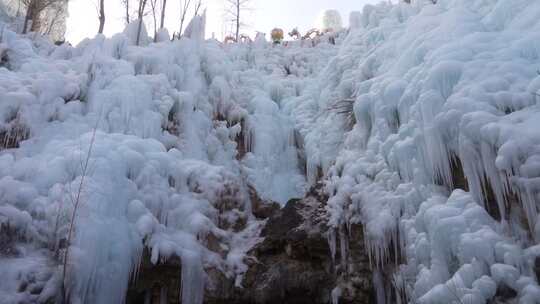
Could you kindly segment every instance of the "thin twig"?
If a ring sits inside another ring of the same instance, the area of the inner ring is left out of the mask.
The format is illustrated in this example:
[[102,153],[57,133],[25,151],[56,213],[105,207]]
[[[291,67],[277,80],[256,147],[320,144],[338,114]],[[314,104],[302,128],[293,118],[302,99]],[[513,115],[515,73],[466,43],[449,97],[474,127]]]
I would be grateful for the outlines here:
[[81,201],[81,195],[84,183],[85,178],[87,173],[89,163],[95,141],[97,129],[97,123],[93,130],[91,139],[87,155],[83,169],[81,178],[78,189],[76,198],[71,217],[66,248],[66,252],[64,257],[63,272],[62,280],[64,289],[64,299],[67,299],[67,294],[65,293],[67,265],[69,256],[69,250],[71,243],[72,236],[75,222],[78,208]]

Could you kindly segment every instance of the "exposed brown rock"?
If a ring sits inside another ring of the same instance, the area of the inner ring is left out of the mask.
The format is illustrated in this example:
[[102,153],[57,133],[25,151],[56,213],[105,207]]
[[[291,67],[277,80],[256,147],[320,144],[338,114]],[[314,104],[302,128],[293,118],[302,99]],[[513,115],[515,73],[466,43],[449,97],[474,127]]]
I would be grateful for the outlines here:
[[[339,260],[333,263],[328,240],[328,230],[325,208],[327,197],[318,187],[311,190],[305,198],[290,200],[281,210],[275,203],[263,202],[253,191],[251,194],[253,213],[259,218],[269,218],[261,233],[264,239],[249,252],[246,262],[248,269],[244,276],[240,287],[236,287],[234,279],[218,269],[206,269],[207,277],[204,304],[223,304],[228,303],[249,304],[293,303],[326,304],[331,302],[331,292],[336,286],[340,286],[342,291],[339,303],[374,303],[372,276],[366,251],[363,244],[363,233],[360,225],[352,225],[347,233],[347,240],[337,240],[348,242],[348,253],[344,264]],[[181,268],[179,261],[170,261],[164,264],[151,265],[146,252],[137,282],[131,287],[127,303],[144,303],[145,298],[150,298],[152,303],[156,303],[165,292],[170,303],[179,303],[179,287]],[[341,256],[338,243],[336,256]],[[211,242],[216,247],[219,242],[217,239]]]
[[237,297],[231,303],[316,303],[329,303],[332,289],[339,285],[344,287],[340,303],[372,303],[372,293],[371,272],[369,268],[369,262],[363,245],[361,229],[351,230],[351,241],[355,243],[350,246],[351,256],[346,270],[340,270],[333,263],[327,237],[326,214],[324,209],[326,201],[323,193],[314,188],[305,199],[289,201],[284,208],[280,210],[269,219],[261,234],[265,239],[251,251],[256,260],[250,266],[244,278],[242,290],[237,293]]
[[249,196],[250,196],[252,212],[255,217],[259,219],[266,219],[270,217],[280,210],[280,205],[275,202],[271,202],[262,200],[257,194],[255,189],[250,186],[249,189]]
[[144,250],[140,268],[136,279],[129,288],[126,300],[126,304],[145,304],[148,298],[151,304],[160,304],[160,297],[166,297],[169,304],[175,304],[180,303],[181,277],[181,261],[177,258],[172,258],[165,262],[155,265],[150,262],[150,251]]

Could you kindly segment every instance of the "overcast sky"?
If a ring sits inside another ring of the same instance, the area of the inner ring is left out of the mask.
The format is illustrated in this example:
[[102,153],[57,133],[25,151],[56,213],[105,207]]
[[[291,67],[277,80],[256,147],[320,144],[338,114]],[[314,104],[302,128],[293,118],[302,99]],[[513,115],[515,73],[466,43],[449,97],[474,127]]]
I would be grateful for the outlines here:
[[[347,24],[349,11],[360,10],[366,3],[376,3],[382,0],[252,0],[252,9],[246,12],[246,22],[249,26],[242,31],[252,36],[257,31],[268,32],[275,27],[279,27],[288,32],[296,26],[303,32],[315,26],[320,13],[327,9],[336,9],[341,12],[344,24]],[[68,42],[77,43],[87,37],[93,37],[97,31],[98,24],[96,4],[99,0],[70,0],[70,15],[68,21],[67,35]],[[215,33],[216,37],[221,38],[225,29],[223,19],[223,0],[203,0],[204,5],[207,9],[207,37]],[[107,20],[105,27],[105,33],[108,37],[124,29],[124,13],[120,0],[105,0]],[[171,34],[179,29],[179,0],[168,0],[166,20],[166,26]],[[151,32],[151,19],[147,18],[147,23]],[[134,7],[137,0],[131,0]],[[193,13],[189,13],[190,19]]]

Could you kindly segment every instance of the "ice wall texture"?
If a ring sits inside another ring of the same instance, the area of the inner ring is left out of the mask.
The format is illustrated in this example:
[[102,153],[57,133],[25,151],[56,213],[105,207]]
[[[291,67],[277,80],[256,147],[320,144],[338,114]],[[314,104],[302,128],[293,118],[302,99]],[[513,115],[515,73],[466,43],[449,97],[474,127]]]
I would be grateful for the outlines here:
[[[422,303],[485,303],[493,298],[498,287],[504,284],[517,292],[520,303],[538,303],[540,292],[532,267],[539,254],[540,230],[539,112],[540,4],[533,1],[479,0],[466,1],[456,0],[418,1],[407,4],[366,6],[362,13],[352,16],[356,25],[350,32],[337,55],[313,84],[311,96],[304,96],[288,102],[300,132],[304,135],[308,164],[308,180],[312,180],[320,167],[327,178],[327,191],[331,196],[328,205],[330,222],[338,232],[351,223],[362,223],[374,268],[389,273],[385,278],[411,301]],[[354,113],[355,124],[352,129],[345,123],[350,112]],[[397,301],[387,288],[385,297],[390,301]],[[346,234],[341,233],[341,241],[346,243]]]
[[[183,264],[183,303],[200,303],[206,277],[204,270],[213,266],[241,284],[244,254],[257,240],[259,222],[250,215],[249,186],[254,187],[264,199],[285,202],[288,198],[302,196],[308,184],[323,179],[330,198],[327,208],[329,222],[335,233],[328,235],[337,263],[347,263],[347,226],[353,223],[362,223],[372,263],[378,302],[409,301],[423,303],[488,303],[500,289],[514,290],[520,303],[538,303],[540,291],[533,265],[540,254],[539,193],[539,168],[538,96],[540,89],[540,3],[526,0],[440,0],[436,2],[419,0],[409,4],[366,6],[361,14],[353,14],[355,27],[336,39],[337,47],[323,41],[313,49],[310,43],[292,43],[287,47],[271,47],[265,42],[223,46],[214,41],[185,40],[132,47],[129,30],[110,39],[99,36],[74,47],[55,47],[39,39],[31,41],[6,30],[0,45],[0,134],[4,148],[0,155],[0,222],[3,228],[0,266],[6,275],[0,288],[0,298],[10,302],[44,299],[58,291],[61,273],[58,261],[66,247],[65,236],[89,146],[97,129],[74,236],[68,274],[73,302],[117,303],[123,299],[130,276],[135,275],[143,246],[150,247],[153,261],[179,256]],[[218,240],[219,255],[209,241]]]
[[[201,41],[193,30],[194,38],[135,47],[128,30],[109,39],[99,36],[84,41],[76,47],[65,45],[56,47],[38,37],[32,41],[6,30],[0,44],[0,135],[2,142],[0,157],[0,212],[1,238],[0,271],[4,277],[0,289],[0,303],[39,302],[49,300],[60,291],[62,279],[62,258],[69,244],[66,290],[72,303],[123,303],[130,279],[135,278],[144,248],[149,249],[153,264],[175,257],[182,261],[182,303],[201,303],[207,277],[204,269],[216,269],[241,284],[245,252],[257,242],[261,222],[251,214],[250,187],[256,189],[264,199],[284,203],[289,199],[303,196],[306,185],[298,160],[292,119],[284,113],[279,104],[280,99],[295,94],[299,76],[288,82],[278,81],[285,76],[282,53],[265,44],[257,48],[247,45],[224,47],[215,41]],[[80,198],[71,243],[67,244],[67,235],[79,192]],[[312,73],[309,69],[292,67],[294,73]],[[298,50],[300,60],[307,58]]]

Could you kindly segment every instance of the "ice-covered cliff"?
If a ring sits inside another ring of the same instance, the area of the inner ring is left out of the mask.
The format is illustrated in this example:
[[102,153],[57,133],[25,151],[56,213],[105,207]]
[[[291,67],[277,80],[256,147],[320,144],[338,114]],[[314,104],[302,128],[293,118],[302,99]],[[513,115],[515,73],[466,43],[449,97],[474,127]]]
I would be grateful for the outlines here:
[[[334,249],[340,241],[346,252],[348,227],[352,224],[362,224],[376,279],[380,297],[391,303],[401,300],[422,303],[487,303],[498,297],[502,289],[511,289],[520,303],[538,303],[540,290],[537,284],[540,248],[538,144],[540,139],[538,120],[540,37],[540,3],[528,1],[477,1],[441,0],[434,4],[430,1],[413,1],[409,4],[366,6],[356,20],[357,28],[351,30],[339,52],[311,85],[312,96],[303,100],[293,99],[285,103],[305,140],[309,181],[321,168],[326,182],[326,191],[330,196],[328,203],[329,222],[335,232],[329,237]],[[348,259],[346,253],[336,259]]]
[[[367,5],[362,12],[352,14],[352,28],[319,39],[275,46],[263,41],[230,45],[193,38],[134,46],[130,29],[109,39],[99,35],[76,46],[54,46],[38,38],[30,40],[4,29],[0,43],[0,268],[0,303],[60,301],[62,294],[72,303],[120,303],[140,291],[151,301],[146,285],[168,280],[156,294],[174,294],[181,303],[201,303],[227,286],[244,301],[298,301],[282,282],[319,289],[317,303],[376,298],[377,303],[539,303],[540,241],[540,132],[538,128],[540,84],[540,3],[527,0],[414,0],[410,3]],[[296,279],[278,269],[321,275],[322,281]],[[286,207],[278,213],[271,201]]]
[[[243,45],[224,48],[216,41],[185,40],[133,47],[129,35],[120,34],[110,39],[100,36],[83,42],[75,48],[67,45],[55,47],[42,40],[31,41],[5,29],[0,46],[0,100],[2,152],[0,158],[0,222],[2,226],[2,272],[5,276],[0,292],[3,303],[46,300],[58,292],[63,280],[70,301],[88,303],[119,303],[124,300],[130,279],[135,278],[144,249],[149,249],[153,264],[175,257],[182,261],[182,297],[184,303],[201,303],[206,279],[204,269],[214,268],[239,281],[244,270],[244,253],[258,240],[257,235],[261,222],[252,215],[250,194],[256,192],[264,199],[285,203],[290,198],[303,196],[306,186],[294,146],[293,120],[280,111],[279,98],[296,90],[275,80],[273,74],[282,73],[281,53],[265,44],[259,47]],[[65,277],[61,269],[67,247],[69,251]]]

